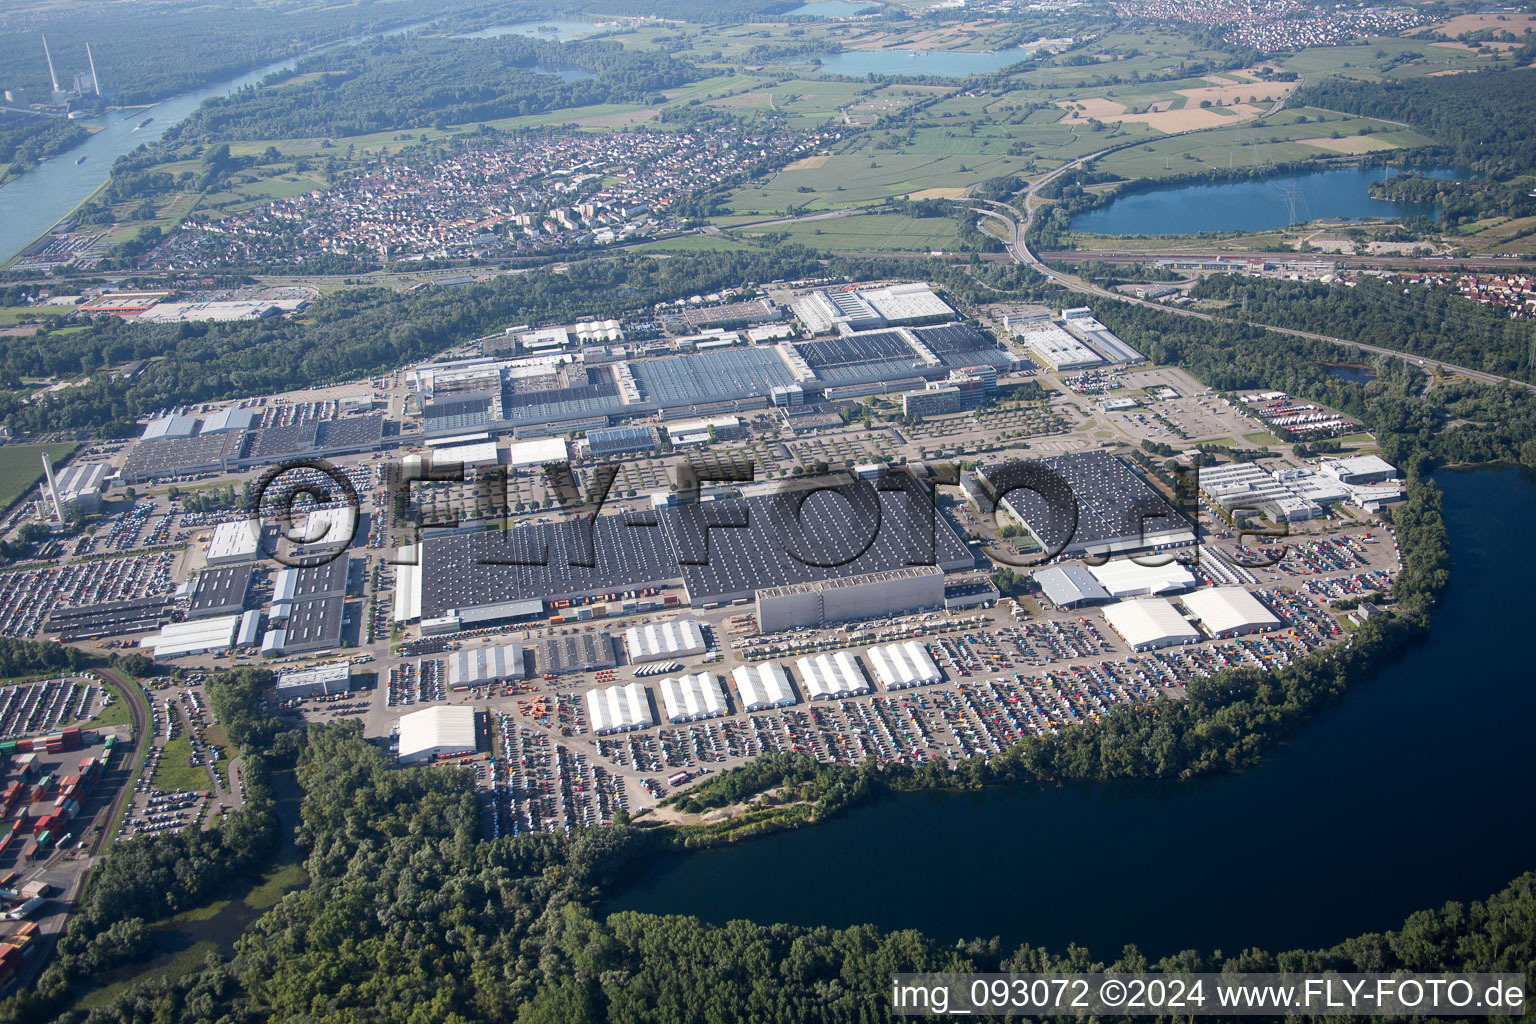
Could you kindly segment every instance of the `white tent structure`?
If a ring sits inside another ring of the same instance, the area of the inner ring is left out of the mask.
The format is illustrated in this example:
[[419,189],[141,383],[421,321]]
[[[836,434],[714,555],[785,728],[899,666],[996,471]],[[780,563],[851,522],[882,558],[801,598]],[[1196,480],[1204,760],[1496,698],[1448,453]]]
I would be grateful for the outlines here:
[[1093,576],[1111,597],[1118,599],[1141,596],[1153,596],[1193,589],[1197,582],[1189,569],[1175,561],[1159,566],[1143,565],[1129,558],[1116,558],[1102,565],[1088,568]]
[[1281,623],[1278,618],[1248,590],[1240,587],[1225,587],[1201,590],[1184,596],[1182,602],[1212,637],[1220,638],[1278,629]]
[[403,763],[417,763],[431,761],[439,757],[476,752],[475,712],[470,706],[439,706],[404,715],[400,718],[398,758]]
[[809,700],[838,699],[870,693],[869,686],[855,656],[846,650],[796,660],[796,667]]
[[683,657],[703,653],[706,647],[701,625],[696,620],[684,619],[629,627],[624,634],[630,662],[636,664],[651,661]]
[[868,648],[867,656],[881,685],[887,690],[895,690],[936,683],[942,681],[942,674],[923,645],[914,639],[906,642]]
[[668,719],[675,723],[687,722],[722,716],[726,711],[726,694],[722,682],[714,673],[700,672],[695,674],[665,678],[661,684],[663,701]]
[[618,685],[587,691],[586,700],[590,725],[594,733],[601,735],[647,728],[656,724],[650,709],[650,699],[646,687],[636,681],[626,685]]
[[797,698],[792,688],[787,671],[778,662],[763,662],[752,666],[741,666],[735,669],[732,676],[740,696],[742,709],[749,712],[766,710],[770,708],[791,706],[797,703]]
[[1144,651],[1194,642],[1200,639],[1199,631],[1166,599],[1151,598],[1142,600],[1121,602],[1105,607],[1105,619],[1134,651]]

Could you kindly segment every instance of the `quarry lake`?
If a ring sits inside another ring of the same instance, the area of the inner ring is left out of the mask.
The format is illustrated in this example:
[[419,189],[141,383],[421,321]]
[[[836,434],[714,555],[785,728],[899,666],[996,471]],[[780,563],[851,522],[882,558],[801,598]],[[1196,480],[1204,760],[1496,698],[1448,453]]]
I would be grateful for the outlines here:
[[[1073,231],[1110,235],[1139,235],[1192,234],[1208,231],[1261,231],[1317,219],[1393,218],[1414,216],[1435,217],[1433,205],[1379,200],[1369,196],[1370,183],[1400,172],[1387,168],[1345,167],[1300,174],[1217,183],[1192,183],[1150,187],[1129,192],[1107,205],[1075,216],[1070,224]],[[1421,172],[1434,177],[1453,178],[1465,176],[1458,168],[1439,168]]]
[[843,927],[868,922],[885,929],[917,928],[943,946],[963,938],[1001,936],[1006,949],[1028,941],[1062,954],[1073,941],[1109,961],[1129,942],[1153,958],[1183,950],[1326,947],[1356,934],[1397,928],[1415,910],[1488,897],[1536,862],[1536,819],[1529,814],[1529,782],[1536,770],[1527,724],[1536,713],[1536,689],[1509,650],[1527,626],[1523,589],[1536,570],[1536,551],[1509,540],[1522,534],[1523,510],[1536,500],[1536,475],[1506,470],[1439,473],[1455,564],[1451,586],[1434,618],[1430,637],[1373,680],[1361,682],[1252,771],[1199,781],[1083,785],[885,797],[814,826],[664,860],[602,909],[695,915],[718,924],[734,919]]

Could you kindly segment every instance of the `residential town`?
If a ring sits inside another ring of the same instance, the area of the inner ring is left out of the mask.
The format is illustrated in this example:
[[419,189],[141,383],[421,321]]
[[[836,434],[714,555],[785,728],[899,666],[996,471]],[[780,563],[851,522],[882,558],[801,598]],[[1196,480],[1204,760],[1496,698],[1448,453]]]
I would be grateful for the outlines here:
[[461,258],[643,238],[679,225],[686,217],[675,209],[679,200],[745,177],[754,167],[775,166],[840,138],[838,130],[807,133],[761,129],[749,132],[673,133],[647,131],[540,135],[471,145],[443,160],[397,156],[330,189],[277,200],[217,221],[187,226],[153,258],[163,269],[193,269],[235,262],[271,261],[299,263],[328,255],[400,260]]

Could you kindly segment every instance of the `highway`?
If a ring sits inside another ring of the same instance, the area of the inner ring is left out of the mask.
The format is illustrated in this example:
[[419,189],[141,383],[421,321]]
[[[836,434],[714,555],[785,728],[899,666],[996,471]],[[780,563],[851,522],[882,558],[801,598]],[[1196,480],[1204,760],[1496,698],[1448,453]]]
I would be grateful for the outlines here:
[[[1008,229],[1007,250],[1016,262],[1030,266],[1054,282],[1072,291],[1091,296],[1155,308],[1173,314],[1213,322],[1246,324],[1282,334],[1331,343],[1361,352],[1391,356],[1410,360],[1424,367],[1431,367],[1489,384],[1507,383],[1536,392],[1536,385],[1442,361],[1410,354],[1345,338],[1231,318],[1137,298],[1091,284],[1074,275],[1050,268],[1028,248],[1027,233],[1040,207],[1031,202],[1039,188],[1073,166],[1068,164],[1045,176],[1031,186],[1024,194],[1026,212],[1021,224],[1018,210],[1012,206],[973,197],[969,200],[982,213],[1006,224]],[[1082,161],[1094,159],[1101,154],[1093,154]]]
[[1362,256],[1321,252],[1313,253],[1291,252],[1231,251],[1202,253],[1185,250],[1153,250],[1138,252],[1068,250],[1043,252],[1041,258],[1048,261],[1081,261],[1092,260],[1115,264],[1137,264],[1157,260],[1241,261],[1252,259],[1271,261],[1319,261],[1333,263],[1343,267],[1383,269],[1511,271],[1516,272],[1527,270],[1536,265],[1536,259],[1512,259],[1484,256],[1460,258],[1397,256]]

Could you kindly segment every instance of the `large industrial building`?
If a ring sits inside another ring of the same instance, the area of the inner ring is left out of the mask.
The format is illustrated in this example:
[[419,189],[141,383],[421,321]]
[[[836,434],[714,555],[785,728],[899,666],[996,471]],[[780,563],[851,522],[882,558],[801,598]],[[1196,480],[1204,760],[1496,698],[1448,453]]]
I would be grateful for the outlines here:
[[704,671],[698,673],[662,679],[661,687],[666,716],[672,723],[682,723],[723,716],[727,710],[727,697],[724,686],[719,677],[710,672]]
[[915,610],[941,608],[944,603],[944,573],[934,566],[917,566],[836,579],[761,589],[757,592],[756,615],[759,628],[764,634],[797,628],[818,627],[852,619],[873,617]]
[[[518,526],[508,531],[458,532],[424,539],[416,553],[419,569],[400,568],[396,606],[400,614],[418,616],[423,620],[458,619],[460,629],[539,615],[541,602],[595,598],[648,588],[685,590],[693,606],[709,606],[753,598],[759,590],[805,582],[825,582],[926,564],[947,572],[975,567],[972,552],[911,478],[901,473],[882,483],[879,512],[852,518],[836,495],[816,494],[799,507],[777,495],[727,498],[596,517],[588,545],[581,523],[569,521]],[[879,522],[870,541],[871,523]]]
[[602,735],[648,728],[656,724],[647,688],[638,681],[625,685],[617,685],[587,691],[586,700],[590,727],[595,734]]
[[1106,621],[1131,649],[1138,652],[1191,643],[1200,640],[1200,633],[1167,599],[1149,598],[1140,600],[1121,602],[1107,606],[1104,611]]
[[792,706],[798,702],[787,671],[778,662],[761,662],[755,665],[738,666],[731,674],[741,700],[741,710],[748,712],[762,711],[777,707]]
[[1201,590],[1185,595],[1181,599],[1185,607],[1194,614],[1206,631],[1215,639],[1279,629],[1280,621],[1260,600],[1247,590],[1240,587],[1222,587]]
[[1121,339],[1093,317],[1090,307],[1076,307],[1062,310],[1062,321],[1068,331],[1085,342],[1111,363],[1134,363],[1143,360],[1144,356]]
[[343,628],[346,621],[344,596],[331,595],[292,601],[281,606],[273,605],[271,617],[274,624],[263,638],[262,653],[269,656],[284,655],[334,649],[341,646]]
[[475,710],[468,706],[439,706],[403,715],[399,721],[399,736],[398,757],[400,762],[408,764],[429,762],[440,758],[475,753],[478,748],[478,730]]
[[700,622],[690,619],[682,619],[628,627],[624,633],[629,662],[635,664],[691,657],[705,653],[707,646]]
[[1054,475],[1034,477],[1021,475],[1007,463],[979,466],[975,475],[987,497],[998,502],[1032,534],[1043,550],[1071,556],[1089,553],[1101,555],[1193,545],[1194,529],[1185,516],[1171,507],[1147,482],[1119,458],[1100,449],[1033,460],[1029,467],[1044,465]]
[[855,656],[850,652],[844,650],[797,659],[796,670],[801,680],[806,698],[811,701],[840,699],[868,694],[870,690],[868,682]]
[[916,640],[910,640],[905,642],[868,648],[867,657],[882,687],[887,690],[897,690],[941,682],[943,677],[924,645]]
[[518,643],[461,650],[450,654],[447,660],[448,684],[450,689],[459,690],[510,679],[521,679],[527,676],[523,649]]
[[1046,317],[1017,321],[1008,321],[1008,329],[1029,348],[1030,352],[1044,365],[1057,372],[1084,369],[1104,365],[1105,359],[1081,341]]

